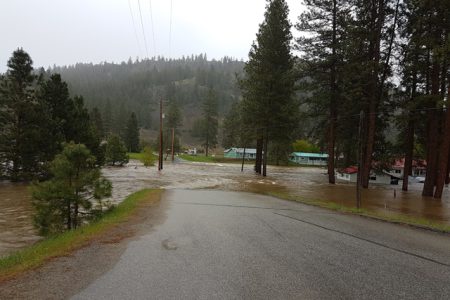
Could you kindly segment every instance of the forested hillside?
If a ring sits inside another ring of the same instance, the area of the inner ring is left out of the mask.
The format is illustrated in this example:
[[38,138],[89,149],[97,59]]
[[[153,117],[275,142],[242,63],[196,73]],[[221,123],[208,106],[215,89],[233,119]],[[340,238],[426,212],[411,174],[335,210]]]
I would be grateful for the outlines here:
[[178,59],[166,59],[161,57],[149,59],[124,62],[120,64],[108,63],[96,64],[77,64],[72,66],[54,67],[50,72],[55,73],[60,73],[63,79],[68,83],[71,93],[75,95],[83,95],[87,106],[92,110],[95,106],[100,110],[106,131],[118,133],[132,112],[136,113],[140,127],[154,129],[158,126],[159,100],[164,99],[166,107],[175,101],[180,110],[182,122],[181,127],[190,129],[195,119],[201,114],[201,103],[206,96],[209,88],[213,88],[218,98],[218,104],[219,114],[222,115],[228,111],[231,103],[239,97],[240,92],[236,84],[236,74],[242,72],[244,62],[227,57],[220,60],[208,60],[205,54],[195,55]]

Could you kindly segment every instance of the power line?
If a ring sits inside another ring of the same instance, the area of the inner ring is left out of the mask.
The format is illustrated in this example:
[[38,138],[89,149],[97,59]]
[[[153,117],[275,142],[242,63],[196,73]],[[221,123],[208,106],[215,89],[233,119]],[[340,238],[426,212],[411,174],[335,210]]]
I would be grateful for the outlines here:
[[171,55],[171,43],[172,27],[172,18],[173,4],[173,0],[171,0],[170,3],[170,19],[169,36],[169,59]]
[[[284,124],[271,124],[273,125],[259,126],[245,125],[240,127],[241,130],[249,131],[253,130],[258,131],[262,131],[268,129],[290,129],[291,126]],[[319,114],[305,115],[305,117],[312,118],[324,117],[329,120],[333,120],[333,119],[337,122],[348,121],[353,119],[358,120],[360,119],[360,113],[356,114],[347,115],[339,116],[335,118],[329,118],[329,114],[325,113],[326,114]],[[406,112],[418,114],[430,111],[445,111],[446,108],[422,108],[418,109],[409,110]],[[374,115],[377,116],[385,114],[379,111],[378,113],[364,113],[364,118]]]
[[136,40],[137,46],[138,46],[139,54],[141,54],[141,47],[140,45],[138,36],[135,23],[134,16],[133,14],[131,5],[130,0],[128,0],[128,4],[131,17],[132,23],[133,28]]
[[154,25],[153,19],[152,4],[152,0],[149,0],[150,11],[150,15],[151,25],[152,33],[153,43],[154,55],[156,55],[156,44],[155,40]]
[[[405,112],[412,113],[422,113],[430,111],[444,111],[448,108],[419,108],[417,109],[409,110],[405,110]],[[351,114],[353,115],[348,115],[340,116],[333,118],[336,121],[345,120],[343,119],[359,118],[360,114]],[[319,117],[329,117],[329,114],[325,113],[326,114],[315,114],[313,113],[306,117],[316,118]],[[366,113],[363,115],[367,116],[365,117],[374,115],[377,116],[385,115],[385,113],[383,112],[376,112],[374,113]],[[327,118],[331,120],[332,120],[332,118]]]
[[140,4],[140,0],[138,0],[138,4],[140,17],[141,26],[143,35],[144,41],[146,52],[147,58],[149,58],[147,43],[146,38],[143,22],[141,8]]

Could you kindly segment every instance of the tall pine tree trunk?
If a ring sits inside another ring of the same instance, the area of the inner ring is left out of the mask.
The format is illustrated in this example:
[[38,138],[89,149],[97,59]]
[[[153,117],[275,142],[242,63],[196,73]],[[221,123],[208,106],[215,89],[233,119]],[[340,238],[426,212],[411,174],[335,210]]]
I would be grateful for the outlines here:
[[372,159],[374,148],[375,135],[376,117],[376,104],[374,100],[375,99],[371,99],[367,116],[366,131],[366,141],[364,159],[363,163],[362,178],[362,184],[363,188],[368,188],[369,182],[370,173],[372,166]]
[[209,143],[209,127],[205,130],[207,130],[206,138],[205,149],[206,147],[205,152],[205,156],[208,157]]
[[373,30],[367,59],[371,66],[371,70],[368,95],[369,100],[368,105],[366,129],[366,140],[365,151],[362,174],[362,186],[368,189],[370,173],[372,165],[372,158],[374,149],[376,125],[376,118],[378,103],[382,95],[379,92],[379,71],[380,53],[381,33],[384,20],[384,7],[385,5],[384,0],[379,0],[377,5],[374,0],[373,6],[371,12],[371,22],[373,25]]
[[336,108],[330,107],[330,123],[329,127],[328,146],[328,175],[329,183],[331,184],[335,184],[335,147],[336,135],[335,131],[336,127],[336,119],[337,115]]
[[[450,151],[450,107],[447,102],[447,106],[445,116],[443,129],[442,134],[442,140],[439,151],[439,161],[437,173],[436,184],[436,189],[434,194],[434,198],[440,199],[442,196],[443,188],[446,180],[448,176],[449,155],[448,154]],[[450,96],[450,85],[448,91]]]
[[22,125],[22,119],[20,115],[17,115],[16,120],[16,127],[14,139],[11,156],[12,167],[10,177],[13,182],[19,181],[20,174],[20,168],[22,164],[21,161],[21,149],[20,151],[21,145],[20,145],[22,133],[21,131]]
[[[75,230],[78,226],[78,221],[79,207],[78,200],[74,203],[74,210],[73,223],[73,227]],[[78,197],[77,195],[77,200],[78,198]]]
[[448,159],[447,169],[445,183],[446,185],[450,184],[450,150],[449,148]]
[[71,206],[70,201],[66,200],[67,202],[67,222],[66,224],[67,230],[71,230],[72,226],[71,210]]
[[412,173],[413,150],[414,146],[414,133],[415,129],[414,126],[414,122],[412,113],[410,113],[407,130],[406,137],[405,150],[404,170],[403,179],[402,189],[404,191],[408,191],[408,185],[409,177]]
[[332,50],[332,61],[330,77],[331,98],[330,101],[330,117],[328,141],[328,178],[330,184],[335,184],[335,152],[336,130],[337,108],[338,87],[336,82],[337,78],[336,61],[337,63],[336,55],[337,39],[336,41],[337,29],[337,0],[333,0],[333,13]]
[[244,146],[242,161],[241,168],[241,172],[243,172],[245,160],[246,152],[246,146]]
[[263,140],[262,136],[260,136],[257,138],[256,145],[256,153],[255,168],[255,172],[259,174],[261,174],[262,170],[262,162],[263,144]]
[[[410,112],[408,121],[406,137],[405,146],[405,154],[404,169],[402,189],[404,191],[408,191],[409,176],[412,175],[412,169],[413,153],[414,145],[415,125],[414,116],[413,112]],[[414,68],[412,76],[412,80],[411,95],[410,102],[415,101],[417,85],[417,70]],[[415,62],[417,62],[417,55],[415,55]]]
[[275,153],[276,161],[276,166],[279,166],[280,164],[280,155],[279,146],[276,146],[276,155]]
[[[438,132],[439,126],[439,114],[434,110],[436,102],[434,99],[429,107],[430,109],[427,114],[427,162],[426,177],[423,189],[422,196],[433,196],[434,192],[434,188],[436,183],[437,167],[437,163],[439,140],[439,136]],[[436,53],[433,53],[433,62],[431,78],[431,95],[439,98],[439,76],[440,68],[438,60]]]
[[422,196],[433,196],[435,183],[436,179],[436,173],[438,149],[438,133],[437,129],[439,125],[438,116],[435,111],[428,111],[427,124],[427,158],[426,177],[423,189]]

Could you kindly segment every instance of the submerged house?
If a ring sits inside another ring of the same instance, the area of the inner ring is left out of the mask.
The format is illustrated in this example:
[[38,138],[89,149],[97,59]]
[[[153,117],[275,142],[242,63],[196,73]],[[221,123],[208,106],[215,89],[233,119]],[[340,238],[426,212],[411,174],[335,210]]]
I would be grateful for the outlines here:
[[[235,147],[224,150],[224,157],[227,158],[242,159],[244,155],[244,148],[233,148]],[[245,159],[256,159],[256,149],[252,148],[245,148]]]
[[290,161],[295,163],[304,165],[321,166],[326,166],[327,164],[328,158],[328,154],[316,153],[298,152],[294,152],[290,154],[289,159]]
[[[400,178],[401,177],[392,175],[387,171],[383,170],[381,173],[377,173],[372,170],[370,174],[369,181],[370,183],[381,184],[390,184],[397,185]],[[357,179],[358,167],[356,166],[351,166],[341,170],[336,171],[336,179],[349,182],[356,183]]]
[[[411,177],[424,177],[426,174],[426,167],[427,165],[425,160],[413,160],[412,163]],[[392,165],[390,170],[389,173],[394,176],[398,177],[402,180],[404,173],[405,161],[404,157],[400,159],[396,159]]]
[[193,156],[197,155],[197,149],[195,148],[191,148],[187,150],[186,149],[185,154],[191,155],[195,155]]

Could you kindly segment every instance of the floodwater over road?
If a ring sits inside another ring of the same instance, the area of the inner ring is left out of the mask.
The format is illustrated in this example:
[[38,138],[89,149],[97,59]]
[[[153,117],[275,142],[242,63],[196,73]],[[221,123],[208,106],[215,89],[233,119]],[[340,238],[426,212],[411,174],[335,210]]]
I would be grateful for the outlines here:
[[[326,170],[322,168],[302,168],[269,166],[267,178],[255,175],[250,165],[246,166],[244,172],[240,173],[240,164],[175,163],[175,164],[166,163],[163,172],[159,173],[155,168],[145,168],[137,162],[124,168],[105,168],[104,173],[113,183],[115,188],[113,198],[117,201],[123,199],[126,195],[145,187],[153,187],[185,189],[212,188],[223,190],[245,191],[252,192],[281,192],[307,199],[318,200],[328,200],[342,205],[355,206],[355,184],[341,183],[331,186],[327,182]],[[378,185],[374,184],[368,189],[363,191],[362,200],[363,208],[403,214],[416,217],[423,217],[436,221],[450,224],[450,194],[449,187],[445,187],[443,198],[439,200],[421,197],[421,190],[424,184],[412,183],[408,192],[401,191],[401,185]]]
[[[326,170],[321,168],[291,168],[268,166],[269,177],[265,178],[255,175],[251,165],[246,165],[243,173],[240,172],[240,164],[214,164],[179,162],[173,164],[169,162],[165,163],[163,171],[158,172],[156,167],[144,167],[139,161],[131,161],[126,167],[107,167],[103,169],[103,174],[113,182],[113,194],[110,202],[118,203],[128,195],[138,190],[145,188],[186,189],[213,189],[256,192],[282,192],[308,199],[317,200],[326,199],[346,206],[354,206],[355,198],[355,185],[344,183],[329,186],[327,182]],[[401,192],[401,186],[387,185],[373,185],[367,190],[363,190],[363,207],[374,210],[403,214],[416,217],[423,217],[450,225],[450,192],[448,187],[445,188],[442,201],[421,197],[422,184],[412,184],[409,192]],[[29,193],[26,186],[8,183],[0,183],[0,256],[19,248],[35,242],[39,238],[32,226],[32,210]],[[394,188],[397,192],[394,199]]]

